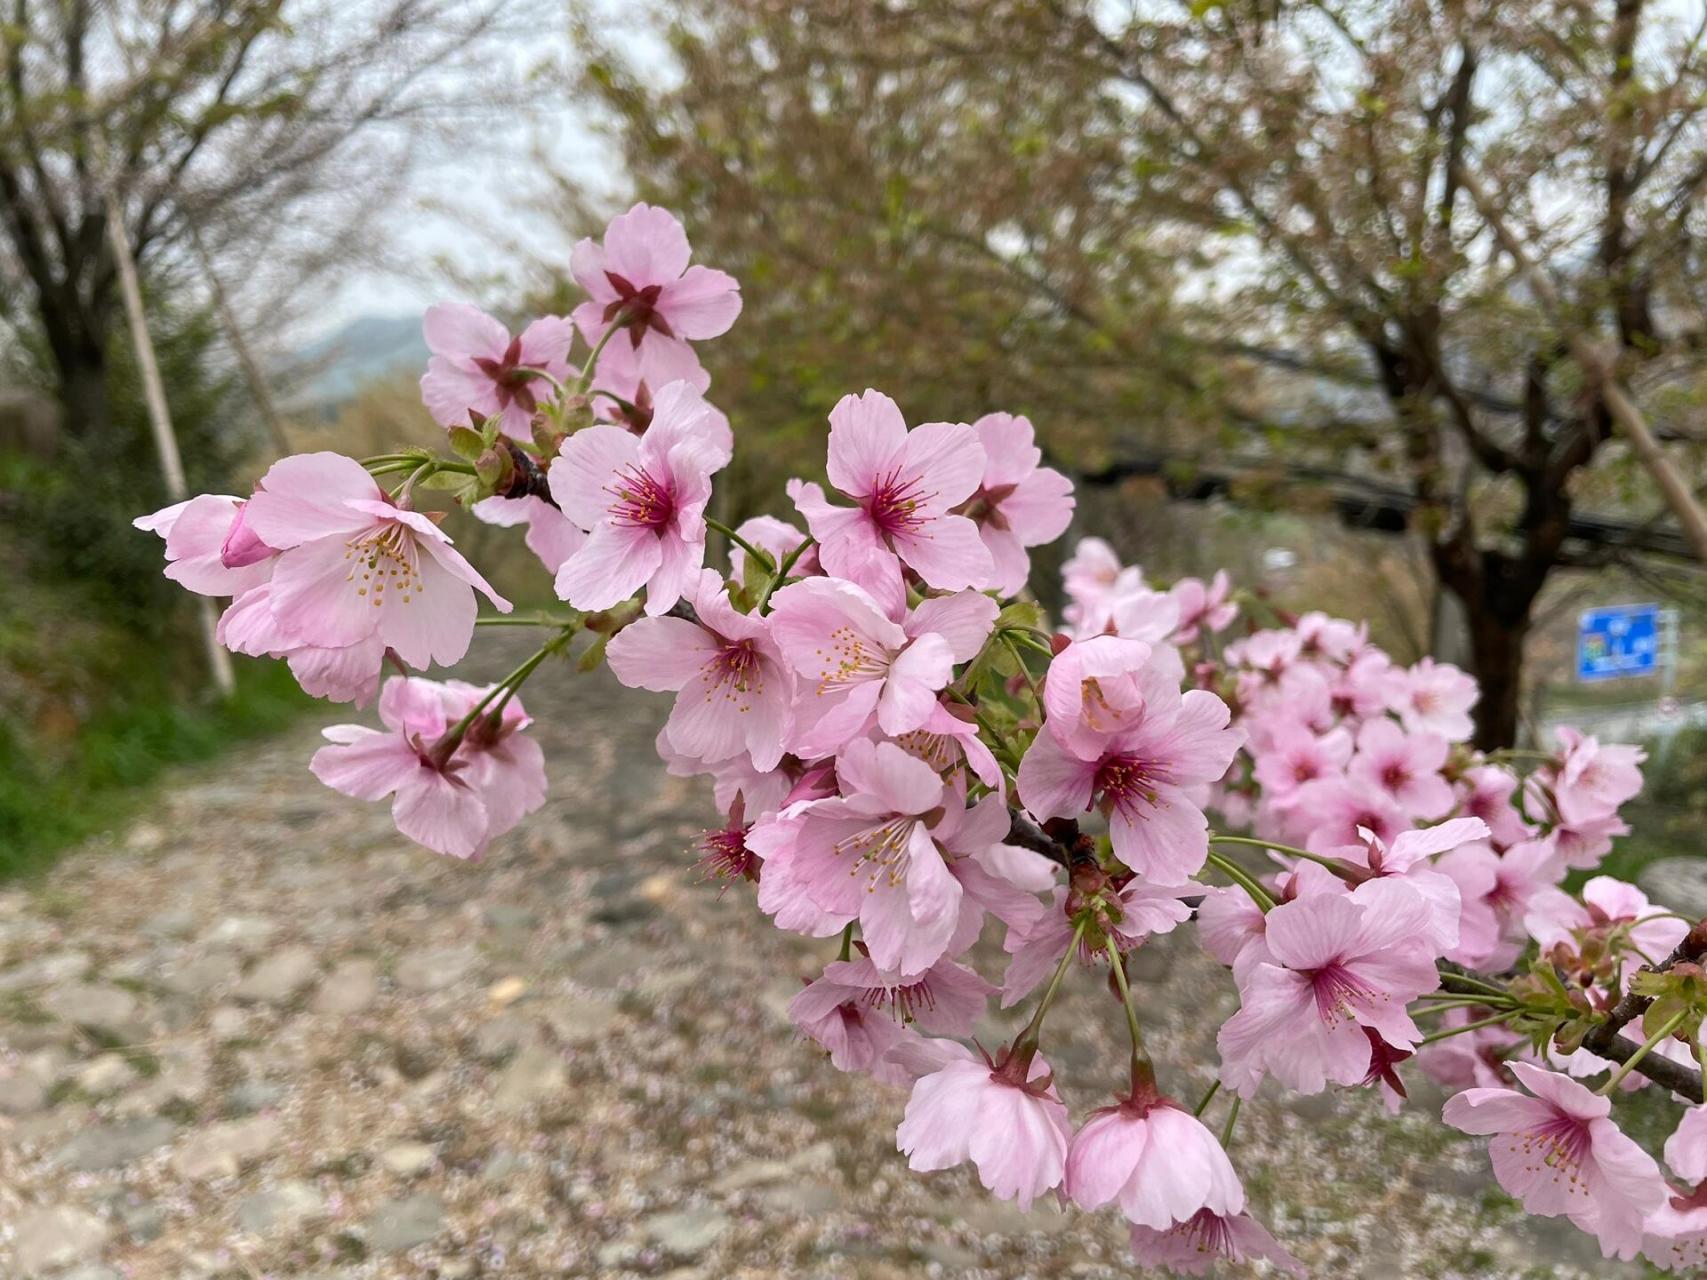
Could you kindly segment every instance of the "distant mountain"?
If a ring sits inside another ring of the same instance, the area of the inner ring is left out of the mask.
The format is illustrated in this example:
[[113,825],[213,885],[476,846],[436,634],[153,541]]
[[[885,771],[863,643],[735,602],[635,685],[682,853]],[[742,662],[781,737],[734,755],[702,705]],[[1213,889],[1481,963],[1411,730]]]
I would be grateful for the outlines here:
[[281,407],[296,415],[331,417],[337,409],[373,382],[403,370],[422,370],[428,357],[419,314],[409,315],[367,315],[356,318],[330,335],[305,346],[282,372],[282,381],[291,388]]

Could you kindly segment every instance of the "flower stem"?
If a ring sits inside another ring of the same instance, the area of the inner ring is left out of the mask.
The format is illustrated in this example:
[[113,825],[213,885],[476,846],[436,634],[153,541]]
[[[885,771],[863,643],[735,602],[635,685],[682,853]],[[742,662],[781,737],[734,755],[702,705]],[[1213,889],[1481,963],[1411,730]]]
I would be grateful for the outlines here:
[[769,555],[740,535],[733,529],[722,522],[709,517],[704,517],[704,522],[707,527],[720,533],[741,548],[758,563],[767,574],[775,574],[775,563]]
[[1210,1103],[1217,1095],[1221,1087],[1221,1082],[1217,1079],[1210,1086],[1192,1112],[1194,1117],[1200,1117],[1207,1108]]
[[1105,943],[1105,949],[1108,955],[1115,980],[1121,995],[1126,1017],[1134,1060],[1149,1060],[1143,1045],[1142,1035],[1125,970],[1124,959],[1111,937]]
[[1419,1046],[1434,1043],[1461,1034],[1506,1022],[1517,1014],[1519,1010],[1511,1010],[1471,1022],[1460,1026],[1443,1029],[1426,1036],[1417,1042]]
[[630,318],[624,313],[619,313],[614,319],[591,350],[583,366],[582,376],[577,380],[575,388],[576,394],[584,394],[590,385],[598,358],[606,346],[618,332],[627,327]]
[[545,659],[557,652],[572,639],[576,628],[571,625],[564,627],[558,635],[548,640],[533,654],[484,695],[481,699],[433,748],[435,754],[446,760],[452,755],[472,725],[501,694],[500,711],[509,698]]
[[1221,1144],[1224,1149],[1230,1146],[1231,1139],[1240,1111],[1242,1100],[1240,1096],[1235,1096],[1232,1103],[1220,1136]]
[[1075,927],[1072,939],[1056,969],[1032,1018],[1015,1043],[1016,1055],[1026,1048],[1035,1053],[1044,1019],[1055,998],[1066,973],[1079,949],[1087,921],[1081,920]]
[[1337,872],[1347,869],[1348,865],[1343,860],[1329,858],[1304,849],[1258,838],[1222,835],[1211,835],[1210,842],[1218,844],[1230,844],[1272,850],[1281,854],[1311,861]]
[[787,575],[807,549],[816,544],[816,539],[809,535],[785,556],[767,581],[755,604],[753,613],[761,615],[766,611],[771,596],[776,588],[786,579]]
[[1620,1066],[1597,1092],[1602,1095],[1609,1095],[1620,1083],[1658,1043],[1667,1038],[1678,1028],[1689,1015],[1689,1009],[1681,1010],[1664,1024],[1660,1029],[1639,1046],[1629,1059]]
[[476,627],[566,627],[575,625],[579,622],[579,618],[554,616],[541,613],[534,616],[507,616],[503,615],[483,616],[476,619]]
[[854,924],[850,921],[841,934],[838,960],[845,962],[851,960]]
[[1275,907],[1276,903],[1270,894],[1252,877],[1242,868],[1235,863],[1211,851],[1208,855],[1208,862],[1224,873],[1244,890],[1265,914]]
[[1019,647],[1007,632],[1003,632],[1001,637],[1004,645],[1012,656],[1031,693],[1037,707],[1041,709],[1043,705],[1042,696],[1037,682],[1020,652]]

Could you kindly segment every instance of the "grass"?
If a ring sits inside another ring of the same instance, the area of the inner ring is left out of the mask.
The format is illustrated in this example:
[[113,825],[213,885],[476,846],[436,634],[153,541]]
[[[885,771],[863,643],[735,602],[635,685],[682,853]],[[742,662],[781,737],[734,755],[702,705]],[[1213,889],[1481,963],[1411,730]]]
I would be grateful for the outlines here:
[[48,756],[14,726],[0,724],[0,879],[44,870],[64,848],[123,822],[145,807],[160,772],[173,765],[212,759],[232,743],[281,729],[310,704],[282,663],[237,659],[237,692],[229,701],[186,700],[165,681],[141,679],[116,692],[79,728],[72,742]]

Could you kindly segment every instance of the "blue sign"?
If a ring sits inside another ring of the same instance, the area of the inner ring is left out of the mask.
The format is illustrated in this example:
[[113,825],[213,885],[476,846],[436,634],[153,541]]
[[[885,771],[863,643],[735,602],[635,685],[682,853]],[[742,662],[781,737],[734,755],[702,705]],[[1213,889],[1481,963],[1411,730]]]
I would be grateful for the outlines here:
[[1595,609],[1584,612],[1579,619],[1577,675],[1582,682],[1653,675],[1657,671],[1659,639],[1659,607],[1653,603]]

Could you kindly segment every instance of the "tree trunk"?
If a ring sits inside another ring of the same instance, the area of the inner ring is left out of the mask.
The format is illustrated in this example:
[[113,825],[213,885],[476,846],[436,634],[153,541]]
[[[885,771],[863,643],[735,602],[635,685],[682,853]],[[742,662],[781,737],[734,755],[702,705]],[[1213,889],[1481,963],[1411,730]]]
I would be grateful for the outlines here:
[[1480,686],[1480,698],[1473,711],[1475,726],[1472,744],[1485,752],[1516,746],[1520,722],[1524,645],[1530,626],[1529,609],[1525,606],[1521,620],[1509,621],[1491,609],[1471,610],[1470,640],[1471,666]]
[[111,424],[111,407],[107,382],[107,364],[104,352],[99,344],[79,343],[74,346],[54,352],[58,373],[58,394],[65,413],[65,429],[70,436],[85,441],[109,439]]
[[1432,558],[1441,590],[1450,593],[1462,607],[1468,642],[1468,669],[1478,682],[1481,694],[1473,712],[1473,745],[1486,752],[1516,745],[1521,715],[1525,643],[1533,623],[1533,608],[1552,564],[1509,556],[1497,550],[1477,548],[1457,538],[1432,545]]

